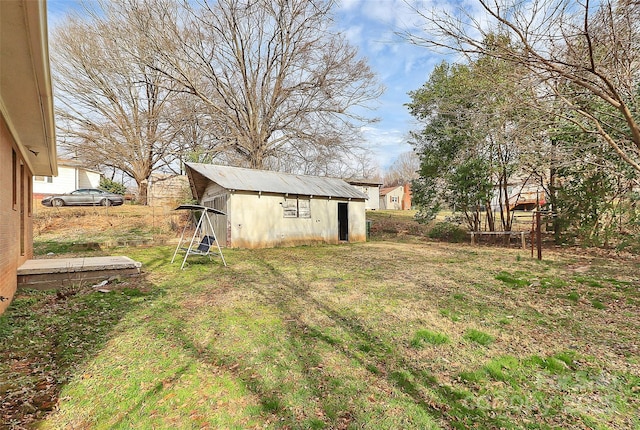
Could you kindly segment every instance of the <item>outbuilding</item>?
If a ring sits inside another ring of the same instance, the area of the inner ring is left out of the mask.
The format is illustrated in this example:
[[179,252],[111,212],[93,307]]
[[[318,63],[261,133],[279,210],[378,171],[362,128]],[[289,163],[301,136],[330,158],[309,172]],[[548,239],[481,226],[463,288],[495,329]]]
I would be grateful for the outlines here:
[[193,195],[200,204],[224,212],[225,216],[217,216],[214,222],[214,229],[219,242],[227,247],[246,248],[261,248],[279,246],[292,246],[319,243],[361,242],[366,240],[365,203],[367,196],[342,179],[282,173],[278,172],[196,163],[186,163],[186,169]]
[[365,204],[365,210],[375,210],[380,209],[379,203],[380,197],[380,189],[383,183],[377,180],[357,179],[348,179],[347,182],[368,196],[368,198]]

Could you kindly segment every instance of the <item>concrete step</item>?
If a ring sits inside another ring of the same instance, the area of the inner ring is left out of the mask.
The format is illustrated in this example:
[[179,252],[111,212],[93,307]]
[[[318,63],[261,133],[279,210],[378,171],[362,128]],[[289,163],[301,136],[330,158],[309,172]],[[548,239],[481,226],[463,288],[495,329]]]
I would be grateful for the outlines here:
[[17,270],[18,288],[49,289],[72,285],[93,284],[113,276],[130,277],[139,275],[142,264],[124,256],[110,256],[106,257],[61,258],[28,260]]

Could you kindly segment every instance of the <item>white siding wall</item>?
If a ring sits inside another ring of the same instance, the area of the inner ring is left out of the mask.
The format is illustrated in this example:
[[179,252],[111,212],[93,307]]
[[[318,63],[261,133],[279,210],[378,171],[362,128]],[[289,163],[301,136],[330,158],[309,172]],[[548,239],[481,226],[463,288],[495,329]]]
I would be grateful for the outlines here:
[[38,180],[34,176],[33,183],[33,193],[44,194],[61,194],[73,191],[78,188],[98,188],[100,181],[100,175],[98,172],[88,171],[84,169],[58,165],[58,176],[52,178],[50,182]]
[[379,200],[380,202],[380,209],[393,210],[398,210],[402,209],[402,201],[404,193],[403,187],[399,186],[386,194],[385,196],[381,196]]
[[100,173],[86,170],[82,169],[78,169],[78,186],[75,188],[98,188],[100,185],[100,177],[101,177]]
[[354,187],[368,196],[368,200],[365,201],[365,210],[377,210],[380,208],[379,203],[380,196],[379,194],[380,188],[374,185],[368,186],[357,185],[353,185]]

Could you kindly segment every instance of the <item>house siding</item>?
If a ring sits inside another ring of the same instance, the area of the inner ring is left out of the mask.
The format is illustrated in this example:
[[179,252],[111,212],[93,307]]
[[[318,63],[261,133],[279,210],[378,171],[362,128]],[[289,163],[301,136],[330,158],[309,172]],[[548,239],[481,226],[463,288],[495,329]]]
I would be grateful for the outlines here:
[[380,209],[379,201],[380,197],[379,193],[380,189],[378,185],[358,185],[352,184],[355,188],[368,196],[368,200],[365,201],[365,210],[376,210]]
[[43,197],[47,195],[67,193],[79,188],[99,188],[101,173],[77,167],[66,166],[59,164],[57,177],[53,177],[51,182],[46,182],[34,177],[33,184],[33,194],[39,197]]
[[403,198],[404,190],[402,186],[398,186],[391,190],[386,190],[385,194],[380,196],[380,209],[387,210],[402,210],[402,202]]
[[[0,315],[7,308],[16,291],[17,285],[17,268],[33,255],[32,239],[32,222],[30,201],[31,197],[30,190],[31,172],[22,157],[3,117],[0,120],[0,184],[0,238],[0,285]],[[17,192],[14,205],[14,189]],[[21,218],[24,223],[21,228]]]

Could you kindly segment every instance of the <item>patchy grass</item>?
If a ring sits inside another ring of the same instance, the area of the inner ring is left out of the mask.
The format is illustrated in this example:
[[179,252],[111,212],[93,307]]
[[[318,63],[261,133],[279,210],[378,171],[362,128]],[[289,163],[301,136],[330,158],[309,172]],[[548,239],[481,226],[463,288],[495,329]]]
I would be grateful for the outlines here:
[[465,339],[483,346],[487,346],[495,340],[495,338],[487,333],[474,329],[470,329],[465,332],[464,336],[464,340]]
[[573,291],[567,295],[567,299],[571,300],[572,302],[577,303],[580,297],[580,296],[577,292]]
[[446,334],[442,333],[435,332],[426,329],[422,329],[417,331],[411,341],[411,345],[415,348],[420,348],[424,346],[424,344],[436,345],[440,345],[451,342],[449,338]]
[[596,309],[601,310],[605,309],[606,307],[601,301],[597,299],[593,299],[591,302],[593,307]]
[[500,271],[495,277],[495,279],[501,281],[505,284],[513,288],[519,288],[524,287],[530,285],[530,281],[523,277],[529,274],[520,272],[522,273],[513,274],[506,271]]
[[[594,428],[627,429],[640,427],[640,344],[640,262],[636,259],[600,258],[566,251],[546,251],[543,263],[522,256],[517,250],[426,242],[422,240],[378,241],[363,244],[250,250],[225,250],[228,267],[195,258],[183,272],[170,263],[172,247],[129,248],[125,254],[144,263],[145,278],[116,284],[112,292],[101,294],[89,288],[72,288],[59,292],[21,291],[0,320],[0,384],[3,421],[16,428],[37,425],[41,428],[334,428],[339,429]],[[596,309],[591,301],[599,300],[607,310]]]

